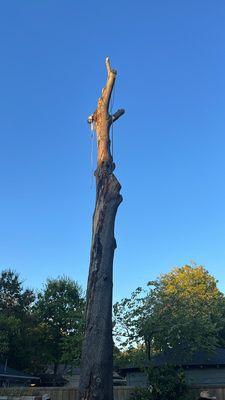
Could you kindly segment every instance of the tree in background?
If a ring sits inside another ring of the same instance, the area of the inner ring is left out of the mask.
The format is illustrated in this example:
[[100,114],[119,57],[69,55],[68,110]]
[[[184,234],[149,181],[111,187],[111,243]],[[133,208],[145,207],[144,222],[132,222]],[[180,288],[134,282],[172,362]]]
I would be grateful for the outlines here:
[[24,352],[24,349],[27,348],[27,336],[28,328],[31,324],[32,316],[32,308],[35,298],[34,292],[29,289],[23,289],[23,284],[19,277],[19,274],[9,269],[1,272],[0,277],[0,356],[1,362],[4,362],[17,368],[26,368],[28,353]]
[[37,374],[44,373],[50,364],[54,364],[55,373],[59,363],[68,364],[78,364],[80,358],[83,327],[84,303],[81,290],[78,284],[74,281],[67,278],[49,279],[46,284],[43,291],[39,293],[37,298],[32,290],[24,289],[19,274],[9,269],[1,272],[0,277],[0,362],[8,365],[14,368]]
[[125,368],[128,366],[134,366],[143,369],[143,367],[146,363],[146,355],[145,346],[143,345],[139,345],[139,346],[131,348],[121,351],[122,350],[114,346],[113,360],[114,358],[114,366],[116,369]]
[[143,342],[149,359],[152,353],[174,349],[182,358],[191,356],[194,352],[201,349],[208,350],[212,350],[217,346],[221,344],[221,335],[225,320],[224,316],[225,304],[225,300],[224,296],[217,287],[217,282],[213,276],[211,276],[205,268],[201,266],[192,266],[186,265],[180,268],[175,268],[170,272],[161,276],[155,281],[148,283],[149,290],[146,292],[138,288],[132,295],[130,299],[124,299],[114,307],[117,339],[120,337],[121,347],[127,350],[128,346],[133,347],[139,342]]
[[15,348],[15,344],[18,340],[19,334],[20,336],[21,326],[21,322],[13,316],[11,318],[10,316],[6,317],[5,315],[0,315],[0,362],[3,363],[7,364],[8,362],[8,358],[10,362],[12,351],[12,347]]
[[29,289],[23,290],[23,282],[19,279],[19,274],[15,272],[10,269],[1,271],[0,280],[0,309],[3,314],[7,316],[14,316],[21,319],[25,318],[30,311],[31,306],[35,299],[35,296],[33,291]]
[[53,364],[54,368],[54,374],[57,374],[57,370],[60,363],[71,363],[69,364],[79,363],[81,350],[81,343],[83,331],[84,301],[81,289],[78,283],[66,277],[61,277],[57,279],[48,279],[43,291],[38,294],[38,299],[35,308],[35,314],[38,321],[38,334],[41,339],[41,350],[43,358],[47,364]]
[[144,311],[144,292],[142,288],[138,287],[135,291],[131,293],[131,297],[122,299],[120,302],[115,303],[113,307],[114,315],[114,336],[119,347],[130,349],[136,344],[137,344],[140,337],[138,330],[138,325],[140,321],[140,317]]

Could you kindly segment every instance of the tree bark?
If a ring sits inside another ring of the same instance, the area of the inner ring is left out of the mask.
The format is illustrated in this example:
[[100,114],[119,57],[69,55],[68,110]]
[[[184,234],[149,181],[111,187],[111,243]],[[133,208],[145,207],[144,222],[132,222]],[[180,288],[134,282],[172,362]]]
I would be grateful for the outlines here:
[[124,112],[124,110],[119,110],[113,115],[109,115],[109,103],[116,77],[116,71],[111,69],[109,60],[107,57],[106,66],[108,75],[107,82],[98,101],[98,105],[96,110],[88,119],[88,123],[94,123],[97,137],[98,157],[98,161],[97,168],[95,172],[96,182],[96,201],[93,219],[92,238],[89,273],[87,289],[86,323],[82,354],[80,383],[79,387],[80,399],[85,400],[113,400],[113,352],[112,329],[112,293],[113,279],[112,275],[114,251],[116,247],[116,242],[114,236],[114,226],[117,209],[122,200],[120,193],[121,186],[113,173],[115,166],[110,149],[110,138],[109,134],[111,124],[119,118]]

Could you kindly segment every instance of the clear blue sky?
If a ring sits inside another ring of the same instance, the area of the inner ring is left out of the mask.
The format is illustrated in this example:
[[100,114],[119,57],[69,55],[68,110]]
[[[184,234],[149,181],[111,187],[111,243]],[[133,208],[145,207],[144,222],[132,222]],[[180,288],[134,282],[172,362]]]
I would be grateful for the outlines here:
[[116,173],[122,185],[123,202],[117,215],[116,232],[118,247],[115,254],[114,293],[116,299],[129,295],[130,291],[174,266],[180,266],[193,260],[204,265],[220,281],[220,288],[225,289],[224,277],[225,261],[225,73],[225,2],[221,0],[100,1],[50,0],[7,0],[0,3],[0,268],[11,267],[18,271],[30,287],[40,287],[46,278],[65,274],[77,280],[85,287],[88,271],[92,213],[94,205],[95,191],[91,186],[91,134],[85,119],[95,109],[97,99],[106,80],[104,60],[109,55],[113,66],[119,70],[115,96],[115,110],[120,107],[126,108],[126,114],[116,123],[114,134]]

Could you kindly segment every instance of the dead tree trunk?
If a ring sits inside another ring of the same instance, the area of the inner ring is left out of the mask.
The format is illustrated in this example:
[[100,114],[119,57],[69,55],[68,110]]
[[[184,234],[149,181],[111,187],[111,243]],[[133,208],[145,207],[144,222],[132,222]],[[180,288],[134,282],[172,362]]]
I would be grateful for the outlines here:
[[122,200],[122,197],[119,192],[121,187],[113,172],[115,166],[110,149],[110,139],[109,134],[112,123],[118,119],[124,112],[124,110],[119,110],[113,115],[109,115],[109,104],[116,77],[116,71],[111,69],[109,60],[107,57],[106,64],[108,77],[107,82],[98,101],[97,109],[88,119],[89,124],[93,122],[97,137],[98,157],[97,168],[95,172],[96,180],[96,204],[93,219],[92,242],[91,247],[90,264],[87,291],[86,322],[82,353],[80,387],[79,385],[80,399],[85,400],[113,400],[113,353],[112,330],[112,275],[114,251],[116,247],[116,242],[114,236],[114,226],[117,209]]

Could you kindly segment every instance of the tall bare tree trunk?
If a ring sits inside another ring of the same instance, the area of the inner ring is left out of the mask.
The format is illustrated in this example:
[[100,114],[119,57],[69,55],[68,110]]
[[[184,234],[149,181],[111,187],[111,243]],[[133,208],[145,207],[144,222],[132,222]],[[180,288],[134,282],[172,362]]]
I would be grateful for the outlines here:
[[87,294],[86,322],[85,335],[83,343],[81,369],[81,376],[79,390],[81,400],[113,400],[113,353],[112,330],[112,290],[113,282],[112,275],[114,251],[116,247],[116,242],[114,236],[114,226],[117,209],[122,200],[120,193],[121,186],[113,173],[115,166],[110,149],[110,139],[109,134],[112,123],[118,119],[124,112],[124,110],[119,110],[113,115],[109,115],[109,104],[116,77],[116,71],[111,69],[108,57],[106,63],[107,72],[108,76],[106,85],[102,91],[102,95],[99,99],[96,111],[88,118],[88,122],[94,124],[97,136],[98,156],[98,164],[95,172],[96,180],[96,202],[93,221],[92,239]]

